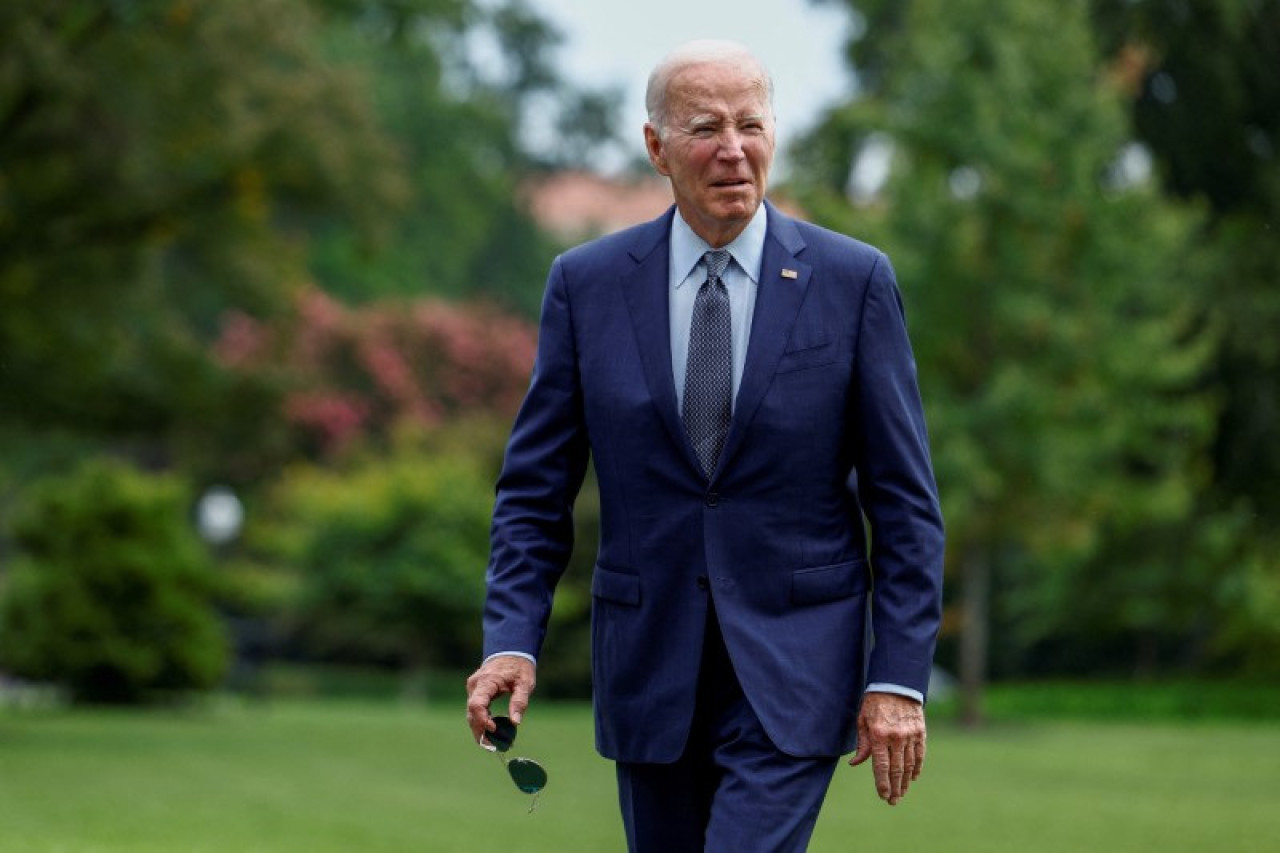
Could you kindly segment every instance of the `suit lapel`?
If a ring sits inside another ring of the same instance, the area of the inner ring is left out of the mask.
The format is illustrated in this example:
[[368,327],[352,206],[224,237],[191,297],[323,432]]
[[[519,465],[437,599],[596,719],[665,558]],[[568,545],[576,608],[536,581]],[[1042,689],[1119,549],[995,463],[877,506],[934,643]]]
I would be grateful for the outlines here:
[[633,326],[643,372],[650,395],[675,445],[681,448],[687,462],[700,473],[700,465],[688,440],[678,411],[671,362],[669,261],[670,257],[669,237],[674,206],[667,213],[642,230],[629,252],[636,266],[622,277],[622,288]]
[[745,432],[771,383],[810,283],[812,268],[796,259],[806,245],[792,221],[768,205],[768,226],[746,362],[734,409],[734,415],[719,465],[720,471],[740,446]]

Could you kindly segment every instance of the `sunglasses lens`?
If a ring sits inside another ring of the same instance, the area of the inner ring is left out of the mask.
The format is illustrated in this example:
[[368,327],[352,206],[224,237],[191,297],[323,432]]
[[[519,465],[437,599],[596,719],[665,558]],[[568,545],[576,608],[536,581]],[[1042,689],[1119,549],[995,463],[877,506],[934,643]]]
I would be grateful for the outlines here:
[[516,758],[507,763],[507,770],[518,788],[524,793],[535,794],[539,792],[547,785],[547,775],[544,769],[535,761],[525,758]]
[[497,716],[492,718],[497,727],[495,731],[484,734],[485,738],[498,752],[505,753],[511,748],[516,736],[516,725],[506,716]]

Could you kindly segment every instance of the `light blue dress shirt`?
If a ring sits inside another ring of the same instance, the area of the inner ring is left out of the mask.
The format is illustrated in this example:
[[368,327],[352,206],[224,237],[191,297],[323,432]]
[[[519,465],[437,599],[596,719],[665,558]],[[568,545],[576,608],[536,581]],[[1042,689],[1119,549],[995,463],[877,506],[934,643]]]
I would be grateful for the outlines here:
[[[692,316],[697,294],[707,275],[704,254],[713,248],[692,230],[677,210],[671,227],[669,277],[670,287],[669,314],[672,368],[678,409],[682,411],[685,373],[687,364]],[[722,248],[730,253],[732,260],[722,277],[730,300],[733,369],[732,386],[735,400],[742,378],[759,282],[767,223],[766,208],[762,204],[748,225],[736,239]]]
[[[707,277],[703,256],[712,247],[693,231],[677,210],[672,221],[670,245],[669,282],[670,289],[669,312],[672,372],[678,406],[682,411],[684,383],[689,347],[689,338],[694,304],[698,290]],[[735,400],[742,378],[759,285],[767,227],[766,206],[761,205],[752,219],[736,239],[724,247],[733,259],[722,277],[729,296],[732,334],[733,390]],[[903,686],[885,683],[872,683],[867,686],[866,691],[899,694],[923,702],[921,692]],[[504,655],[519,656],[537,664],[535,658],[527,653],[511,651],[492,654],[485,661]]]

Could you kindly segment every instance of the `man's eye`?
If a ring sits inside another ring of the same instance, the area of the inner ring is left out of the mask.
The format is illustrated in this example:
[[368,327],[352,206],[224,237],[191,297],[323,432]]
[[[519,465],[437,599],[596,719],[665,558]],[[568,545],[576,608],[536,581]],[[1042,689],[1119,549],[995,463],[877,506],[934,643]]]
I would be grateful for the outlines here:
[[714,135],[715,129],[709,126],[701,126],[693,128],[693,134],[700,138],[708,138]]

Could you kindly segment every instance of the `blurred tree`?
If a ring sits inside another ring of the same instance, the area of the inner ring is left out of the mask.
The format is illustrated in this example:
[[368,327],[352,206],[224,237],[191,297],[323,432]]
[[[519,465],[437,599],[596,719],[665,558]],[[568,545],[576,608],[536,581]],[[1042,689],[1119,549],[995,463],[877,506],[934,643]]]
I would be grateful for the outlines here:
[[27,492],[13,529],[19,554],[0,599],[0,664],[19,676],[64,685],[77,702],[135,703],[165,692],[208,688],[216,685],[225,665],[228,648],[212,606],[216,583],[204,548],[188,518],[189,503],[184,484],[173,476],[149,476],[117,462],[88,462],[71,475],[44,480]]
[[[138,444],[151,461],[179,460],[209,476],[253,479],[288,452],[285,435],[268,420],[281,387],[242,372],[229,375],[208,358],[208,344],[228,310],[274,323],[294,305],[289,294],[309,278],[354,301],[427,292],[451,296],[485,295],[533,311],[550,249],[519,205],[521,176],[540,164],[526,152],[521,125],[539,102],[570,125],[600,129],[603,106],[559,81],[550,58],[558,36],[520,2],[482,8],[468,0],[265,0],[259,3],[198,3],[191,0],[18,0],[0,7],[0,368],[0,435],[7,444],[29,446],[58,430]],[[487,38],[518,62],[481,62],[472,46]]]
[[1233,513],[1233,534],[1204,556],[1217,564],[1224,583],[1217,596],[1234,623],[1218,650],[1276,673],[1280,657],[1280,499],[1280,343],[1280,147],[1280,0],[1092,0],[1095,27],[1129,95],[1136,133],[1150,151],[1167,190],[1179,197],[1204,200],[1210,214],[1207,241],[1216,258],[1206,307],[1224,329],[1214,359],[1214,385],[1223,395],[1214,444],[1214,482],[1202,499],[1204,513]]
[[571,158],[587,159],[616,134],[616,103],[605,94],[575,89],[560,76],[553,59],[561,34],[519,0],[487,7],[460,0],[312,0],[327,12],[330,49],[335,56],[369,71],[379,116],[406,162],[412,197],[388,236],[372,243],[340,222],[319,222],[313,269],[322,287],[351,302],[429,293],[453,297],[485,296],[533,316],[539,306],[547,261],[555,249],[523,208],[523,183],[532,171],[564,166]]
[[0,429],[23,428],[31,436],[62,428],[85,434],[158,438],[185,425],[205,435],[241,404],[250,411],[266,406],[262,394],[227,382],[206,356],[221,313],[232,306],[259,316],[272,316],[288,305],[287,293],[304,277],[302,234],[284,223],[305,210],[339,211],[349,226],[373,234],[404,196],[396,153],[378,129],[352,70],[331,64],[318,50],[315,18],[301,0],[223,3],[146,0],[16,0],[0,7],[0,405]]
[[[21,493],[13,484],[102,448],[244,486],[259,484],[300,451],[292,426],[301,426],[321,455],[342,443],[353,411],[367,451],[410,422],[418,427],[482,410],[513,408],[526,381],[533,340],[525,324],[498,310],[433,303],[400,314],[407,294],[431,293],[535,310],[550,249],[520,206],[522,177],[608,142],[613,105],[605,94],[573,90],[558,77],[552,58],[559,36],[524,3],[480,4],[465,0],[264,0],[254,3],[201,3],[194,0],[18,0],[0,5],[0,446],[0,516]],[[279,363],[247,354],[261,340],[300,374],[304,387]],[[310,280],[353,303],[388,302],[350,310],[302,284]],[[525,132],[533,124],[557,129],[535,144]],[[325,350],[311,361],[299,353],[312,344]]]
[[[855,2],[859,22],[849,53],[858,64],[861,97],[834,110],[801,147],[797,173],[808,178],[807,204],[835,226],[882,245],[897,265],[908,305],[949,531],[949,567],[961,576],[960,658],[969,718],[977,719],[979,690],[986,676],[989,620],[1005,627],[999,645],[1006,660],[1062,633],[1177,628],[1201,589],[1185,571],[1194,493],[1203,480],[1203,453],[1213,409],[1199,390],[1210,337],[1201,326],[1193,217],[1159,197],[1122,156],[1129,141],[1120,95],[1100,71],[1083,6],[1047,6],[1034,0],[915,0],[908,2]],[[1119,614],[1105,606],[1135,585],[1156,604]],[[889,162],[888,183],[878,187],[867,176]]]

